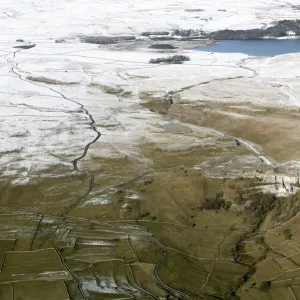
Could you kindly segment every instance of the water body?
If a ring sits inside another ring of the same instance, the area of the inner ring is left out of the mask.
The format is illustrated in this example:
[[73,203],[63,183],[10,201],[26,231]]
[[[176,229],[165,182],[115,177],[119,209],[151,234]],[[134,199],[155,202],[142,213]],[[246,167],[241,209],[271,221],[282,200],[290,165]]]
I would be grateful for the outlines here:
[[250,56],[273,56],[285,54],[290,53],[295,53],[300,52],[300,39],[286,39],[282,40],[270,39],[263,40],[225,40],[217,42],[217,44],[209,46],[200,47],[195,49],[196,50],[209,52],[230,53],[242,53],[246,54]]

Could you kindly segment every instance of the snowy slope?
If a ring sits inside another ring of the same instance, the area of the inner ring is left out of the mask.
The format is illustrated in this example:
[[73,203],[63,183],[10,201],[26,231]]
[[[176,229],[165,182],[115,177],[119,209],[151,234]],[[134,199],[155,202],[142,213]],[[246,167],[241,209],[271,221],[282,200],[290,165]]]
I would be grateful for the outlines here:
[[1,35],[9,34],[3,40],[8,40],[10,35],[19,36],[37,35],[40,39],[49,38],[55,38],[72,34],[100,34],[105,35],[134,34],[149,30],[165,29],[170,30],[178,28],[212,30],[231,28],[231,29],[261,27],[282,19],[292,19],[299,18],[300,12],[292,6],[299,4],[297,0],[292,0],[288,2],[271,0],[263,1],[249,1],[245,0],[239,1],[210,0],[198,1],[194,0],[184,1],[177,1],[171,0],[161,1],[155,0],[151,1],[123,0],[99,0],[88,1],[78,0],[72,1],[51,0],[45,1],[33,0],[29,1],[23,0],[14,1],[8,0],[2,0],[0,6],[0,28],[3,28]]

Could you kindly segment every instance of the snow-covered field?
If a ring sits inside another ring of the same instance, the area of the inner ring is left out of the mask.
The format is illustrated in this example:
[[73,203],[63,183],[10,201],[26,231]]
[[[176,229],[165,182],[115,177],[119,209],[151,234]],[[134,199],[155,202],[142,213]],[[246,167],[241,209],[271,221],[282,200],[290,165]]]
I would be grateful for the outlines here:
[[43,1],[33,0],[29,1],[21,0],[16,1],[5,0],[1,2],[1,16],[0,27],[6,29],[0,33],[3,37],[7,34],[4,40],[10,40],[9,36],[31,36],[42,41],[72,34],[98,34],[107,35],[134,34],[149,30],[187,28],[208,30],[261,27],[282,19],[295,19],[300,16],[296,6],[300,4],[298,0],[284,1],[276,1],[272,0],[262,1],[257,0],[251,1],[241,0],[243,1],[207,0],[201,1],[191,0],[187,1],[173,0],[160,1],[156,0],[151,1],[123,0],[92,0],[88,1],[82,0],[69,0],[65,1],[55,0]]
[[[1,159],[4,175],[17,174],[22,177],[36,169],[45,169],[61,163],[71,166],[72,161],[81,154],[85,145],[96,136],[89,126],[90,118],[80,110],[82,104],[92,115],[101,134],[100,143],[107,143],[109,147],[92,146],[90,151],[106,157],[113,155],[109,150],[113,147],[115,155],[137,155],[137,145],[157,142],[160,147],[177,149],[202,143],[201,139],[197,139],[199,129],[195,127],[188,129],[195,133],[191,136],[184,133],[164,134],[163,125],[169,122],[164,116],[152,112],[140,105],[147,101],[141,95],[149,93],[154,98],[162,99],[170,92],[178,92],[185,105],[192,105],[201,101],[236,104],[246,103],[243,113],[225,112],[234,120],[242,118],[254,118],[246,112],[264,109],[268,107],[287,108],[299,107],[300,103],[298,96],[300,74],[298,64],[300,53],[271,58],[249,58],[242,54],[212,54],[187,50],[183,52],[191,57],[191,61],[181,65],[148,65],[149,59],[160,54],[145,52],[106,51],[99,49],[96,45],[80,44],[57,44],[49,42],[38,44],[34,49],[17,51],[12,48],[17,42],[3,48],[4,53],[1,59],[1,125]],[[184,124],[189,128],[193,125]],[[107,91],[111,87],[113,91]]]

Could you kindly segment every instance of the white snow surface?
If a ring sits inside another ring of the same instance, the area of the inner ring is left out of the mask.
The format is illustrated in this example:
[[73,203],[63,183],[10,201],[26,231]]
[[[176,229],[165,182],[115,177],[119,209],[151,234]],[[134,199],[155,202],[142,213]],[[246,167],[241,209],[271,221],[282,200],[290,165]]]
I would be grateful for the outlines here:
[[[79,35],[137,35],[150,30],[197,29],[209,30],[262,27],[282,19],[299,18],[299,12],[292,8],[298,1],[233,1],[216,0],[212,1],[181,1],[89,0],[51,0],[47,1],[29,0],[2,0],[0,4],[0,25],[2,29],[0,36],[0,139],[0,154],[1,176],[14,176],[14,184],[24,184],[39,171],[48,169],[58,165],[72,171],[72,161],[81,155],[85,146],[95,138],[95,132],[91,130],[89,117],[81,111],[81,104],[93,115],[98,129],[102,133],[99,143],[92,146],[88,155],[108,157],[140,157],[136,145],[154,143],[161,149],[182,149],[212,141],[206,138],[216,139],[221,137],[212,130],[190,125],[191,134],[186,135],[175,132],[167,132],[164,128],[166,121],[163,117],[141,106],[140,93],[147,92],[157,95],[164,95],[170,91],[183,89],[181,97],[192,104],[194,100],[245,102],[263,106],[283,106],[300,107],[299,62],[300,54],[285,55],[272,58],[250,58],[243,54],[215,54],[186,50],[181,53],[189,55],[192,60],[182,65],[149,65],[148,60],[162,55],[144,51],[114,51],[102,50],[96,45],[76,43],[54,43],[55,39],[65,37],[75,37]],[[105,93],[104,86],[119,88],[132,94],[129,98]],[[17,51],[13,46],[20,45],[15,39],[23,39],[28,43],[37,43],[35,48]],[[63,84],[51,84],[42,82],[44,78]],[[29,82],[28,78],[43,79]],[[265,157],[266,164],[272,163]],[[236,114],[233,118],[243,116]],[[188,86],[195,87],[184,90]]]
[[198,1],[194,0],[167,0],[163,1],[155,0],[150,1],[144,0],[66,0],[49,0],[45,1],[35,0],[2,0],[0,5],[1,9],[0,27],[8,29],[1,34],[7,37],[4,41],[10,40],[12,35],[31,36],[40,41],[72,34],[102,34],[106,35],[133,34],[144,31],[161,29],[168,30],[178,28],[212,30],[231,28],[237,28],[241,29],[266,26],[281,19],[294,19],[299,17],[299,11],[293,9],[293,5],[299,5],[299,0],[282,1],[266,0],[239,1],[211,0]]

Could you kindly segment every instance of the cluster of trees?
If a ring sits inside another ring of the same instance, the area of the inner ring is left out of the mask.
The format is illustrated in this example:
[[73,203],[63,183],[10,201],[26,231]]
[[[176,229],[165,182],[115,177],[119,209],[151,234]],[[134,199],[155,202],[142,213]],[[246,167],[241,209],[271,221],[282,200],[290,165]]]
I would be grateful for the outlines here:
[[162,63],[175,64],[181,64],[185,61],[189,61],[191,59],[187,56],[183,55],[173,55],[175,56],[163,57],[150,59],[149,63],[156,64]]
[[152,45],[148,48],[157,49],[174,49],[178,48],[170,44],[154,44]]
[[232,202],[226,201],[224,199],[216,197],[217,198],[207,198],[203,201],[202,206],[203,209],[210,210],[218,210],[222,208],[226,210],[230,209],[231,203]]
[[136,40],[136,37],[134,36],[82,36],[81,38],[81,42],[85,43],[96,44],[114,44],[120,42],[128,41],[132,41]]
[[233,40],[231,39],[239,40],[260,39],[267,36],[276,37],[281,37],[290,35],[292,31],[295,36],[300,35],[300,20],[281,20],[276,25],[265,28],[259,28],[244,30],[231,30],[227,29],[213,32],[206,35],[206,37],[217,40]]
[[176,29],[173,31],[173,35],[184,37],[199,36],[201,36],[205,33],[201,30],[185,29]]
[[272,215],[272,219],[276,224],[280,224],[285,222],[294,217],[300,210],[300,193],[299,191],[292,195],[291,195],[285,198],[280,198],[276,201]]
[[169,35],[169,32],[167,31],[154,31],[152,32],[148,31],[146,32],[142,32],[142,34],[140,35],[145,36],[158,35],[162,36],[160,35]]

